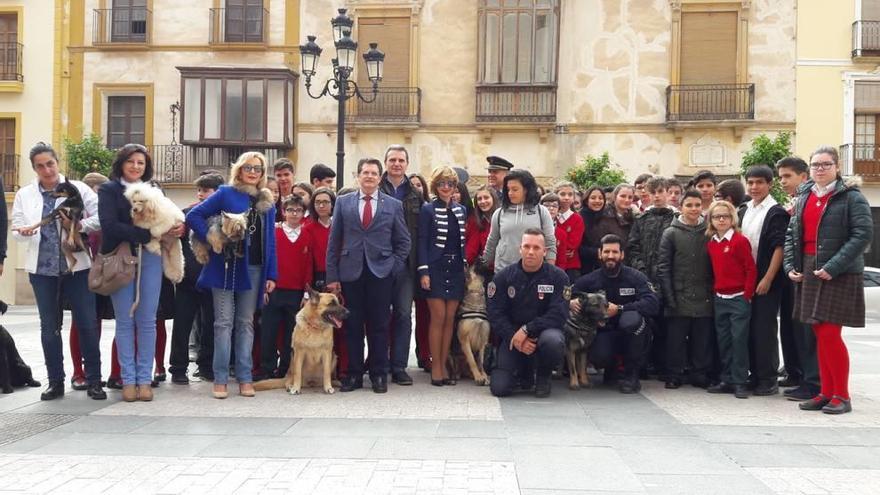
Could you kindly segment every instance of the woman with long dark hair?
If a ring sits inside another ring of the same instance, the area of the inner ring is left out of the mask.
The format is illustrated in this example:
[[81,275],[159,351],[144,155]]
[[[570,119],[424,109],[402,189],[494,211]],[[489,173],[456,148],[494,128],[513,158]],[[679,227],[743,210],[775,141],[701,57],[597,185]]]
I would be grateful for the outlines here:
[[606,200],[604,191],[601,186],[592,186],[583,195],[583,203],[580,213],[584,223],[584,232],[579,249],[579,254],[581,261],[581,270],[583,274],[590,273],[599,267],[598,255],[599,245],[594,241],[598,240],[592,234],[606,207]]
[[[632,207],[635,195],[634,186],[627,184],[620,184],[613,189],[612,196],[612,202],[604,210],[593,228],[586,229],[587,244],[591,246],[600,246],[602,237],[608,234],[616,234],[622,241],[621,248],[626,252],[629,234],[635,219]],[[598,259],[598,247],[594,254]]]
[[468,217],[465,236],[466,240],[465,253],[467,264],[472,265],[484,251],[488,238],[492,216],[499,207],[500,202],[497,193],[489,187],[485,185],[477,189],[474,196],[475,200],[475,207],[472,213]]
[[848,387],[849,373],[849,354],[842,336],[842,326],[865,327],[864,275],[864,252],[870,245],[873,235],[873,221],[869,203],[859,190],[859,182],[841,177],[837,148],[824,146],[817,149],[810,157],[810,180],[799,187],[793,214],[787,231],[784,255],[784,270],[795,284],[794,318],[811,325],[816,336],[821,388],[820,394],[799,405],[800,409],[835,414],[849,413],[852,409]]

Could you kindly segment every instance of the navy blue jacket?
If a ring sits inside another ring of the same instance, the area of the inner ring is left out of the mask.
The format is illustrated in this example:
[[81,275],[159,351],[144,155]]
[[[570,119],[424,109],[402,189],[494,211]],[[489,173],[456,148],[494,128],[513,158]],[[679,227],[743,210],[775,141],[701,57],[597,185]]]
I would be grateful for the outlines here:
[[[418,218],[418,240],[417,244],[418,262],[418,275],[427,275],[429,266],[439,260],[443,256],[445,243],[443,237],[447,237],[445,232],[440,232],[440,227],[435,219],[438,210],[442,212],[447,207],[439,200],[435,200],[422,206]],[[466,209],[460,204],[452,202],[450,206],[453,216],[456,216],[460,233],[460,254],[463,260],[465,259],[464,251],[465,241],[465,227],[467,220]]]
[[502,342],[508,342],[520,327],[525,325],[530,338],[537,338],[545,329],[554,328],[561,330],[569,315],[569,305],[564,296],[564,291],[569,279],[563,270],[545,262],[537,272],[527,273],[522,267],[522,260],[504,268],[494,276],[488,287],[488,314],[492,332],[501,338]]
[[130,242],[133,251],[136,244],[145,244],[151,241],[150,231],[133,225],[131,215],[131,204],[128,199],[124,197],[125,187],[119,180],[112,180],[100,185],[98,192],[98,211],[102,234],[101,254],[112,252],[121,242]]
[[608,301],[616,305],[624,305],[626,311],[636,311],[644,317],[651,317],[659,315],[660,309],[660,302],[658,296],[652,288],[644,274],[630,267],[621,266],[618,275],[614,277],[608,275],[602,267],[579,278],[572,287],[573,291],[589,293],[593,293],[603,290]]

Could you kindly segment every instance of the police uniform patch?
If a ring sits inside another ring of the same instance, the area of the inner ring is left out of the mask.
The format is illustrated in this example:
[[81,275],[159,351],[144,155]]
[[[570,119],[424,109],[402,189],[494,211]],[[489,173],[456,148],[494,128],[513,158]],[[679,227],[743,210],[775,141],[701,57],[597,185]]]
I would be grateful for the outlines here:
[[510,298],[514,298],[516,294],[516,290],[515,287],[511,286],[509,286],[507,292],[508,297]]
[[555,289],[556,288],[552,285],[546,284],[538,284],[537,289],[538,293],[543,294],[554,293]]
[[635,288],[620,288],[619,293],[622,296],[632,296],[636,294],[636,292]]
[[494,282],[490,282],[487,287],[487,294],[489,298],[493,298],[496,292],[496,286]]
[[569,300],[571,299],[572,291],[572,286],[565,286],[563,292],[563,296],[565,300]]

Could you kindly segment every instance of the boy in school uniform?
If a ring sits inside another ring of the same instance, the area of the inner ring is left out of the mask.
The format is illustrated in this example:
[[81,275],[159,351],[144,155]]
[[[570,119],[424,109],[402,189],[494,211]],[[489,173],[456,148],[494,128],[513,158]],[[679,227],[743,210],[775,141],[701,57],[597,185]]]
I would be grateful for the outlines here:
[[584,219],[573,206],[578,193],[574,184],[565,180],[555,184],[554,191],[559,198],[559,211],[557,217],[557,224],[561,226],[566,240],[564,249],[557,247],[557,266],[561,266],[558,261],[563,260],[564,269],[572,284],[581,274],[581,261],[579,255],[579,250],[585,229]]

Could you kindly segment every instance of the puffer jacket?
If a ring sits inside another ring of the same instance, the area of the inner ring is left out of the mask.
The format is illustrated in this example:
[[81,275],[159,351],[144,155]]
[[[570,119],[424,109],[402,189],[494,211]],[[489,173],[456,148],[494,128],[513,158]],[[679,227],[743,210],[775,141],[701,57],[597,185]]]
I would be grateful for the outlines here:
[[687,225],[679,218],[675,218],[661,236],[657,261],[657,275],[662,289],[661,293],[665,303],[666,315],[684,317],[709,317],[713,315],[713,272],[707,248],[709,237],[705,236],[706,226],[705,220],[695,226]]
[[659,208],[651,207],[636,218],[629,235],[629,249],[625,256],[630,259],[630,266],[645,274],[651,282],[656,285],[659,280],[657,276],[657,263],[658,249],[661,237],[666,228],[670,226],[675,216],[675,211],[670,208]]
[[838,180],[829,200],[821,217],[818,229],[818,243],[816,251],[816,266],[803,267],[803,228],[802,221],[804,208],[814,183],[811,179],[798,188],[797,203],[786,233],[783,268],[786,274],[795,271],[802,273],[806,270],[824,269],[832,278],[845,273],[862,273],[864,269],[864,253],[871,243],[873,236],[873,220],[869,203],[860,191],[861,177],[846,177]]

